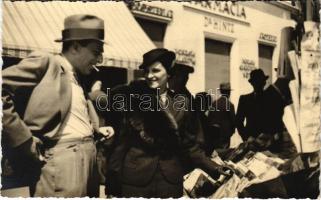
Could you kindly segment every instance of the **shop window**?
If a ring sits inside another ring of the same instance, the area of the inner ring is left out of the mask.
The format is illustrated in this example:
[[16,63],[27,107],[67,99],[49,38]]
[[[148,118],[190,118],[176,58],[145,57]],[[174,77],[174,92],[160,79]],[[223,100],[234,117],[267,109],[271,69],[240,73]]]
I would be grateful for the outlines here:
[[269,78],[267,81],[266,87],[271,84],[272,80],[272,60],[274,48],[273,46],[263,45],[265,44],[259,44],[259,68],[261,68],[264,72],[265,74],[269,76]]
[[230,57],[231,43],[227,43],[215,40],[209,39],[205,39],[205,87],[206,91],[210,90],[210,89],[214,92],[219,88],[219,84],[222,82],[226,82],[230,81]]
[[161,48],[164,46],[163,42],[166,29],[167,25],[166,23],[159,22],[141,18],[139,17],[135,17],[136,20],[148,36],[153,42],[154,43],[156,47]]

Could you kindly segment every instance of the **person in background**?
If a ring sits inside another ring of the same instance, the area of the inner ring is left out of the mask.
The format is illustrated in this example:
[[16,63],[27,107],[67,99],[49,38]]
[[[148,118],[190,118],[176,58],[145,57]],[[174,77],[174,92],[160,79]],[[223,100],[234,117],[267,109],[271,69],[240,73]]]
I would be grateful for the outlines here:
[[219,130],[219,135],[218,142],[218,146],[215,148],[221,149],[225,149],[229,148],[230,144],[230,139],[233,134],[235,131],[235,109],[233,103],[231,103],[229,99],[230,97],[231,89],[230,84],[231,83],[227,82],[225,83],[221,83],[220,85],[220,89],[221,97],[216,100],[212,103],[212,108],[209,112],[208,120],[211,125],[217,127]]
[[[175,57],[175,53],[163,48],[157,48],[148,52],[143,55],[143,62],[139,68],[144,70],[145,80],[139,81],[135,81],[125,86],[119,87],[111,92],[110,101],[119,95],[128,99],[131,97],[131,103],[126,105],[132,107],[118,111],[123,113],[117,121],[121,122],[120,126],[116,129],[115,138],[115,148],[108,163],[108,169],[106,187],[109,194],[119,197],[171,198],[178,198],[183,196],[183,190],[184,163],[182,160],[187,159],[193,162],[195,166],[202,169],[215,179],[222,174],[229,175],[225,171],[225,166],[221,166],[210,160],[199,147],[197,141],[198,129],[193,124],[199,121],[193,121],[192,113],[184,108],[189,108],[189,98],[185,98],[184,101],[175,101],[175,97],[176,93],[167,88],[170,71],[174,64]],[[103,105],[107,103],[102,101],[107,98],[98,98],[100,104]],[[147,99],[149,99],[150,104],[145,104]],[[147,98],[145,100],[141,99],[142,95]],[[186,105],[182,109],[178,109],[182,105]]]
[[[194,96],[191,93],[187,88],[186,86],[189,79],[189,74],[195,73],[194,72],[194,67],[188,64],[177,61],[176,61],[174,65],[170,70],[169,73],[168,86],[171,91],[179,95],[181,95],[185,97],[183,98],[188,98],[191,103],[191,106],[195,106],[195,100]],[[203,147],[205,142],[203,132],[199,132],[200,135],[197,136],[197,140],[199,144]],[[194,116],[195,120],[201,120],[201,125],[203,124],[202,120],[202,116],[196,116],[200,113],[196,112],[195,112]],[[196,126],[200,125],[200,123],[194,123],[195,127]],[[196,127],[199,128],[203,128],[201,127]]]
[[218,131],[216,127],[211,126],[208,119],[209,109],[211,105],[212,100],[211,95],[206,92],[200,92],[195,95],[194,105],[195,110],[197,113],[200,119],[204,136],[203,137],[203,143],[201,143],[201,147],[204,149],[207,156],[211,156],[214,149],[214,146],[217,146],[217,137]]
[[[261,115],[263,114],[263,95],[264,87],[269,76],[265,75],[261,69],[255,69],[250,72],[250,77],[249,82],[252,86],[254,90],[252,93],[240,96],[236,116],[236,126],[239,133],[241,137],[244,142],[250,139],[256,138],[262,131],[263,123]],[[247,123],[244,125],[244,121]]]
[[292,103],[292,98],[290,90],[289,85],[290,80],[286,77],[279,77],[276,81],[264,90],[263,97],[263,106],[262,119],[264,122],[261,135],[258,138],[264,146],[268,150],[278,155],[282,158],[289,158],[296,155],[297,151],[295,146],[290,135],[283,122],[284,108]]
[[83,14],[69,16],[65,18],[61,39],[55,40],[62,43],[62,53],[58,55],[40,52],[34,52],[17,64],[2,71],[3,84],[2,89],[3,115],[2,148],[3,152],[2,169],[7,169],[2,172],[2,189],[22,186],[29,186],[31,196],[38,197],[71,197],[98,196],[99,187],[97,178],[96,161],[96,148],[94,140],[94,132],[108,138],[112,135],[112,127],[99,127],[97,120],[98,118],[92,103],[88,100],[88,91],[83,87],[84,76],[89,75],[96,64],[102,61],[102,57],[104,41],[104,21],[96,16]]
[[[241,100],[241,95],[237,116],[239,132],[246,143],[243,146],[252,151],[263,151],[267,150],[283,158],[288,158],[296,154],[297,152],[293,142],[284,124],[282,119],[284,112],[284,108],[292,103],[292,99],[289,85],[290,79],[282,77],[279,77],[274,83],[267,87],[267,89],[263,90],[267,76],[264,75],[263,71],[258,69],[251,72],[251,82],[253,82],[255,95],[252,100],[248,102]],[[246,119],[249,128],[242,129],[240,123],[243,115],[248,116]],[[244,104],[246,103],[248,110],[244,109]],[[245,132],[240,132],[241,129]],[[246,97],[250,99],[250,96]]]
[[169,88],[178,94],[183,94],[187,96],[188,97],[192,97],[192,95],[188,89],[187,90],[186,85],[187,83],[189,78],[189,74],[194,73],[194,69],[191,65],[181,63],[177,61],[176,62],[172,68],[171,68],[169,73],[170,77],[168,81]]

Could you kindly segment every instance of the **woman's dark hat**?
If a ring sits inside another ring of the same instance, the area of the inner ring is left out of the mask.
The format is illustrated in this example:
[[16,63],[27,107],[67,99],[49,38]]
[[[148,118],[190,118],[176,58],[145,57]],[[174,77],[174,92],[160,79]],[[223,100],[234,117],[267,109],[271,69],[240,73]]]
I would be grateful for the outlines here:
[[255,83],[259,81],[264,81],[268,79],[270,77],[266,75],[265,75],[262,69],[254,69],[256,70],[252,70],[250,74],[250,79],[248,81],[251,83]]
[[56,39],[55,42],[60,42],[78,40],[96,40],[105,43],[104,38],[104,21],[101,19],[93,15],[79,14],[75,14],[77,15],[72,15],[65,18],[64,23],[64,29],[62,32],[62,38],[60,39]]
[[175,57],[176,59],[175,53],[164,48],[157,48],[148,52],[143,55],[143,62],[139,67],[139,69],[144,69],[152,64],[157,61],[161,62],[167,71],[174,65]]

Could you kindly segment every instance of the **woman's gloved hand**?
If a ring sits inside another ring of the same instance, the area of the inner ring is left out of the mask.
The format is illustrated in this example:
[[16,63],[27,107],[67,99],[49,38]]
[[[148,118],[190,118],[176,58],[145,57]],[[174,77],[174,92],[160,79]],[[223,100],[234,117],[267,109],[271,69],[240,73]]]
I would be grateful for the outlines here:
[[105,126],[103,127],[99,127],[99,133],[102,137],[100,138],[100,142],[102,142],[111,138],[112,138],[115,133],[115,132],[113,128],[114,127],[109,126]]
[[234,171],[230,166],[226,165],[222,165],[218,167],[218,172],[222,175],[229,177],[233,175],[234,173]]
[[216,163],[212,161],[212,166],[215,166],[210,168],[207,172],[214,180],[216,180],[222,175],[227,177],[231,177],[234,173],[234,171],[230,166],[226,165],[219,165]]
[[103,147],[105,149],[111,148],[114,140],[115,131],[114,131],[113,127],[109,126],[105,126],[103,127],[99,127],[99,132],[96,132],[95,137],[96,144],[100,147]]

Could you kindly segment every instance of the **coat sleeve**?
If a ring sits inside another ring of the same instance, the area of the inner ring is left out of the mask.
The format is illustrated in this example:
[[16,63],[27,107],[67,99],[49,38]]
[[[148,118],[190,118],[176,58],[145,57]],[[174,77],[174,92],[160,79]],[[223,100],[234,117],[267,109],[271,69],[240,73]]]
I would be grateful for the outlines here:
[[244,124],[245,116],[245,110],[244,97],[242,96],[240,96],[237,111],[235,121],[237,129],[239,133],[243,140],[244,141],[248,140],[247,139],[246,132]]
[[49,57],[44,54],[40,53],[33,53],[16,65],[7,68],[2,71],[2,77],[3,81],[2,88],[3,115],[3,129],[2,133],[3,139],[8,145],[12,147],[16,147],[28,140],[32,135],[30,130],[19,115],[15,106],[16,98],[17,94],[22,91],[26,92],[30,95],[34,87],[39,83],[43,76],[48,66]]
[[200,144],[197,141],[197,137],[200,133],[197,132],[202,130],[199,126],[195,126],[195,123],[200,123],[200,121],[196,119],[195,118],[190,111],[186,111],[186,117],[184,123],[183,130],[181,130],[181,142],[183,154],[184,158],[186,158],[192,162],[196,168],[200,168],[206,172],[212,177],[214,178],[218,178],[219,174],[217,170],[219,166],[218,164],[217,164],[208,157],[206,155],[203,149],[200,148]]
[[218,113],[220,111],[216,111],[217,110],[213,111],[209,111],[208,120],[210,125],[215,127],[220,128],[220,123]]
[[236,128],[235,122],[236,118],[235,109],[234,105],[231,103],[231,107],[229,112],[230,114],[230,118],[232,129],[232,133],[231,133],[232,135],[235,131],[235,126]]

